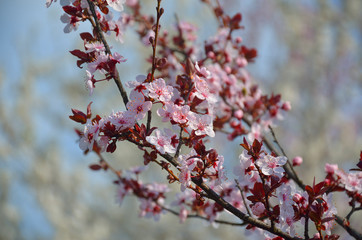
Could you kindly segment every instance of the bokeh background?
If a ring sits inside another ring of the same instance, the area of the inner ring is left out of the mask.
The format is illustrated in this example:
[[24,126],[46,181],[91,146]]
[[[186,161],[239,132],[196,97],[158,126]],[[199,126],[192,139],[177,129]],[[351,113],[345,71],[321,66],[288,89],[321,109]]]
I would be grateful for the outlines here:
[[[131,197],[126,199],[121,207],[116,201],[116,188],[112,183],[114,176],[110,173],[89,171],[88,165],[98,160],[94,154],[83,155],[77,144],[77,137],[74,131],[75,124],[68,118],[71,108],[84,109],[90,101],[94,101],[93,111],[102,116],[123,108],[118,92],[112,83],[98,84],[93,95],[89,96],[84,84],[84,70],[76,68],[75,59],[68,51],[82,47],[78,33],[89,30],[89,25],[83,23],[76,33],[64,34],[62,30],[64,26],[59,19],[62,12],[58,2],[47,9],[44,1],[1,0],[0,19],[0,239],[165,239],[241,239],[245,233],[243,229],[227,226],[214,229],[200,220],[190,220],[181,225],[175,216],[164,214],[159,222],[138,217],[138,203]],[[319,0],[284,1],[250,0],[223,0],[224,9],[231,14],[241,11],[245,28],[240,34],[247,46],[256,47],[259,53],[256,63],[248,65],[248,69],[265,93],[281,93],[284,99],[292,102],[292,109],[276,129],[277,137],[290,158],[299,155],[304,158],[303,166],[297,170],[307,184],[311,184],[315,175],[317,181],[323,179],[324,163],[338,163],[341,168],[347,170],[356,164],[362,145],[362,76],[361,72],[362,40],[362,2],[358,0]],[[174,19],[174,14],[197,25],[201,39],[205,39],[217,29],[210,10],[195,0],[164,1],[165,15],[162,20],[163,28],[170,28]],[[128,81],[145,72],[149,66],[140,61],[150,50],[137,43],[135,34],[130,30],[125,35],[125,45],[113,43],[114,48],[129,60],[118,68],[122,79]],[[143,161],[136,148],[126,144],[120,144],[116,154],[106,156],[117,168],[141,165]],[[225,154],[230,170],[237,161],[241,148],[230,144],[219,150]],[[164,174],[151,167],[146,176],[146,180],[164,180]],[[346,200],[343,196],[335,196],[335,201],[339,208],[341,217],[347,211]],[[362,230],[362,225],[358,219],[361,215],[356,214],[352,219],[353,226]],[[141,0],[149,11],[154,11],[155,1]]]

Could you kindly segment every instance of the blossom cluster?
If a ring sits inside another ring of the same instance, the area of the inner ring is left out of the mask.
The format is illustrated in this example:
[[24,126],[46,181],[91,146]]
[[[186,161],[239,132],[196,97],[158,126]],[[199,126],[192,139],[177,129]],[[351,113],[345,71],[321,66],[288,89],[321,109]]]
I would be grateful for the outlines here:
[[[242,15],[238,13],[231,17],[224,12],[220,5],[214,6],[208,1],[202,1],[211,6],[220,25],[216,34],[205,41],[203,47],[196,44],[197,28],[190,23],[178,20],[172,33],[160,28],[159,22],[164,11],[160,6],[161,0],[157,0],[157,18],[142,13],[141,4],[136,0],[62,0],[61,4],[65,13],[60,20],[66,24],[64,32],[76,30],[81,21],[89,21],[94,31],[79,33],[85,47],[70,52],[78,58],[77,66],[81,68],[85,63],[86,86],[91,95],[97,83],[114,79],[120,91],[126,108],[122,111],[116,111],[107,116],[93,115],[89,104],[86,113],[73,109],[71,119],[83,125],[83,130],[76,130],[80,138],[79,146],[85,153],[94,151],[101,158],[100,163],[90,166],[94,170],[111,170],[117,175],[118,197],[120,203],[126,195],[135,195],[140,201],[140,216],[151,217],[158,220],[161,213],[169,210],[168,206],[178,208],[179,221],[184,222],[191,213],[216,225],[223,212],[231,213],[243,221],[248,231],[260,234],[267,239],[291,239],[302,236],[308,239],[339,239],[331,230],[338,215],[332,200],[332,192],[343,191],[351,198],[350,204],[353,209],[362,206],[361,172],[347,174],[334,165],[326,165],[327,176],[324,181],[305,187],[292,168],[301,165],[302,157],[295,157],[291,165],[286,156],[279,155],[272,145],[266,143],[265,134],[277,121],[283,118],[283,113],[291,109],[290,102],[282,101],[280,94],[265,95],[251,78],[245,68],[257,58],[257,51],[244,45],[241,37],[235,36],[234,32],[242,28]],[[169,188],[165,185],[156,183],[144,184],[139,178],[144,168],[137,168],[127,171],[113,169],[102,157],[102,152],[114,153],[120,141],[128,141],[135,144],[143,152],[144,166],[154,162],[167,172],[168,183],[179,183],[180,191],[171,203],[167,203]],[[126,93],[120,80],[117,65],[127,61],[117,52],[112,53],[104,35],[114,33],[116,38],[123,44],[122,36],[128,27],[135,27],[140,40],[146,48],[152,48],[152,56],[146,59],[152,66],[150,71],[125,84],[130,90]],[[228,176],[225,170],[225,158],[207,144],[210,138],[215,138],[220,134],[226,134],[229,141],[238,140],[243,148],[233,172],[235,176]],[[308,236],[309,222],[313,222],[316,232],[313,238]],[[118,20],[113,20],[113,10],[122,13]],[[50,6],[54,0],[47,0],[46,5]],[[155,124],[154,117],[163,124]],[[123,12],[126,5],[128,12]],[[99,75],[105,78],[96,79]]]

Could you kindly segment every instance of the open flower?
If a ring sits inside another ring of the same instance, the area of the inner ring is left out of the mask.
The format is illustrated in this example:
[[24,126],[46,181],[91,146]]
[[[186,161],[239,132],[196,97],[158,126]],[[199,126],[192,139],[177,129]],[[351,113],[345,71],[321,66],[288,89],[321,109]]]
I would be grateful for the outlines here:
[[283,167],[282,166],[287,162],[287,158],[283,156],[278,157],[274,157],[270,155],[266,155],[266,156],[258,160],[256,163],[261,169],[262,173],[266,175],[275,175],[279,177],[279,178],[283,177],[284,171]]
[[191,128],[191,129],[195,130],[195,134],[199,136],[205,134],[211,136],[209,137],[214,137],[215,135],[215,133],[213,129],[213,124],[211,116],[207,115],[201,115],[201,116],[192,112],[190,112],[189,115],[189,124]]
[[146,139],[149,143],[153,144],[160,153],[165,154],[166,152],[171,153],[175,153],[176,151],[175,147],[172,146],[172,137],[176,135],[169,129],[164,129],[164,131],[162,133],[159,129],[155,129],[154,132],[155,136],[147,136]]
[[146,86],[149,91],[149,95],[148,96],[152,98],[157,99],[162,102],[168,102],[171,100],[173,93],[173,87],[171,86],[166,85],[166,84],[164,80],[165,79],[159,78],[150,83]]
[[120,12],[123,11],[124,8],[123,5],[125,2],[125,0],[106,0],[109,6],[113,8],[115,10]]
[[137,91],[132,91],[130,95],[130,102],[127,103],[127,107],[129,112],[135,117],[136,121],[142,120],[145,116],[148,110],[149,111],[150,110],[152,106],[152,102],[148,101],[145,101],[143,94]]

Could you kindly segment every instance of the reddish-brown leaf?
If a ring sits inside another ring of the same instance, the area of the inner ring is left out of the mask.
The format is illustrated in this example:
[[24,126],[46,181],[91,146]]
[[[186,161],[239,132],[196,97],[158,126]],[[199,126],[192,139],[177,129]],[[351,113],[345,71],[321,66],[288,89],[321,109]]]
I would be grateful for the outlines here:
[[102,169],[103,168],[99,165],[97,164],[93,164],[89,166],[89,168],[95,171]]

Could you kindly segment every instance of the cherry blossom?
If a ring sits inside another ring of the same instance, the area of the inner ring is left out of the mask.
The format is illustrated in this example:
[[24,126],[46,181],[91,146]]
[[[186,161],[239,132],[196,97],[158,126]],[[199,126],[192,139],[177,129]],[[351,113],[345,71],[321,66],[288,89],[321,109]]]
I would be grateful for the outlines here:
[[127,103],[127,108],[130,113],[133,114],[133,115],[137,122],[138,121],[143,119],[148,111],[150,110],[152,106],[152,102],[148,101],[145,101],[143,94],[137,91],[131,91],[130,96],[130,102]]
[[252,213],[257,216],[259,216],[265,211],[265,207],[263,203],[259,202],[258,202],[252,206],[251,209]]
[[178,123],[182,124],[187,122],[188,114],[190,111],[190,107],[187,105],[182,106],[174,105],[172,115],[172,120],[173,120]]
[[333,202],[333,195],[331,194],[327,194],[329,195],[324,194],[323,197],[325,205],[324,206],[325,212],[324,210],[323,218],[331,218],[331,220],[330,221],[326,221],[323,225],[325,226],[325,231],[327,235],[331,235],[331,229],[333,229],[334,225],[333,221],[332,220],[335,216],[337,214],[337,210],[334,205]]
[[169,121],[172,117],[175,112],[174,110],[175,108],[173,103],[171,102],[167,103],[163,106],[164,107],[158,109],[157,112],[158,116],[162,117],[162,121],[165,122]]
[[85,125],[83,135],[79,141],[79,146],[83,151],[90,150],[90,152],[93,148],[94,143],[95,141],[98,137],[100,128],[99,124],[95,123],[89,122]]
[[176,149],[172,145],[172,143],[171,138],[176,135],[169,129],[164,129],[164,131],[162,133],[159,129],[157,129],[152,132],[156,135],[154,136],[147,136],[146,139],[149,143],[153,144],[160,153],[165,154],[166,152],[169,153],[175,153]]
[[96,79],[95,81],[94,76],[95,75],[91,74],[87,69],[86,72],[87,76],[85,81],[86,87],[89,91],[89,95],[92,95],[93,91],[94,91]]
[[191,128],[191,129],[195,130],[195,134],[199,136],[205,134],[211,136],[209,137],[214,137],[215,135],[215,133],[213,129],[212,120],[211,116],[207,115],[201,115],[201,116],[192,112],[190,112],[189,115],[189,125]]
[[253,187],[255,182],[261,181],[256,168],[252,160],[251,156],[248,155],[246,150],[242,150],[244,151],[239,155],[240,164],[234,167],[233,172],[236,176],[239,176],[238,182],[241,187],[248,187],[252,188]]
[[85,46],[87,50],[86,51],[87,53],[95,51],[98,52],[103,52],[105,51],[105,47],[104,47],[103,43],[98,42],[95,42],[91,43],[86,43]]
[[107,119],[116,127],[118,131],[122,131],[127,129],[133,127],[135,123],[135,119],[133,115],[128,111],[123,111],[125,112],[120,112],[112,113]]
[[196,97],[197,97],[201,100],[205,100],[212,104],[216,102],[217,101],[216,97],[212,94],[210,93],[207,82],[203,79],[196,75],[195,78],[195,84],[196,92],[194,93]]
[[173,93],[173,87],[171,86],[166,85],[166,84],[164,80],[165,79],[159,78],[150,83],[146,85],[146,87],[149,91],[149,92],[148,96],[152,98],[157,99],[162,102],[168,102],[171,100]]
[[257,165],[261,168],[262,173],[268,176],[270,175],[274,175],[279,177],[280,179],[284,174],[284,170],[282,166],[287,163],[287,158],[283,156],[278,157],[274,157],[270,155],[265,155],[265,156],[257,161],[256,164]]
[[115,10],[120,12],[123,11],[124,8],[123,5],[124,4],[126,0],[106,0],[109,6],[113,8]]
[[255,139],[259,140],[260,142],[262,134],[261,131],[261,126],[259,124],[253,123],[250,130],[249,134],[247,136],[249,141],[251,142]]
[[65,13],[61,16],[60,20],[64,23],[66,23],[66,25],[63,30],[65,34],[66,33],[70,33],[72,31],[76,31],[79,25],[80,18],[75,16],[71,16]]

